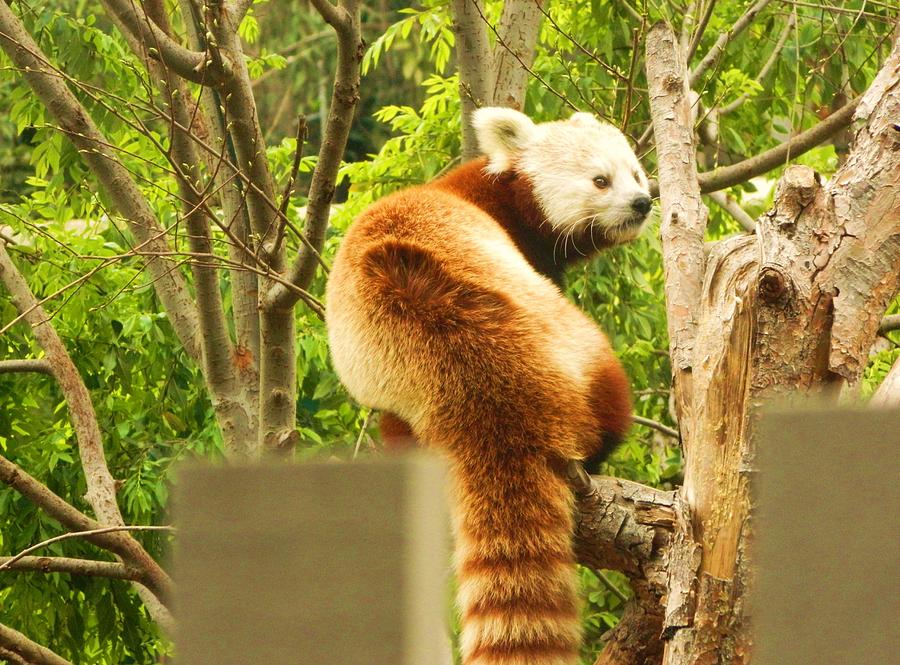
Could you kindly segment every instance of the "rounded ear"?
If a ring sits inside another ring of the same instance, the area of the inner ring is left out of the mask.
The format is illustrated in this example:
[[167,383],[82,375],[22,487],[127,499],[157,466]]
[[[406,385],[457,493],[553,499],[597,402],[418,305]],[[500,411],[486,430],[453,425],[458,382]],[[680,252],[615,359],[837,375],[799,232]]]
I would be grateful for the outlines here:
[[499,173],[506,170],[511,166],[515,156],[521,152],[533,138],[535,125],[527,116],[513,109],[497,107],[485,107],[474,111],[472,119],[480,150],[489,157],[488,172]]
[[592,114],[584,112],[576,112],[569,118],[569,122],[577,126],[588,127],[596,127],[601,125],[600,121]]

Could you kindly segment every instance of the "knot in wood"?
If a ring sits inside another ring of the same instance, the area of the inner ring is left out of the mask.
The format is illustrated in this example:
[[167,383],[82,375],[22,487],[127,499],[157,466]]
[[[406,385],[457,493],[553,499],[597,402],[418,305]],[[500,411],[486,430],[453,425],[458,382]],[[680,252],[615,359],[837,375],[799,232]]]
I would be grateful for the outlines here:
[[665,91],[670,93],[680,91],[683,87],[683,81],[682,77],[676,75],[670,74],[663,79],[663,87]]
[[781,206],[788,205],[792,207],[804,207],[813,201],[821,182],[820,175],[810,167],[795,165],[787,168],[778,185],[776,192],[776,201]]
[[765,267],[760,272],[758,283],[758,291],[760,296],[763,301],[769,304],[777,304],[785,299],[788,288],[787,280],[783,274],[777,269],[770,267]]

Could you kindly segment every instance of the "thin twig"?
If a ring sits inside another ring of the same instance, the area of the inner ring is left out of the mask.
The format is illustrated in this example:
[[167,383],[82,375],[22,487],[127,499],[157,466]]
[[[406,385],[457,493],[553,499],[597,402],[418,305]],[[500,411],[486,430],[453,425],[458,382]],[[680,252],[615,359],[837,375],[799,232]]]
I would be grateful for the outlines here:
[[680,439],[680,435],[678,431],[661,423],[635,414],[632,419],[636,423],[658,431],[668,436],[676,439]]
[[65,533],[42,541],[22,551],[6,560],[0,567],[0,572],[11,568],[15,563],[34,552],[51,544],[64,540],[75,538],[82,538],[115,532],[130,531],[162,531],[175,532],[175,527],[168,525],[122,525],[120,526],[112,526]]

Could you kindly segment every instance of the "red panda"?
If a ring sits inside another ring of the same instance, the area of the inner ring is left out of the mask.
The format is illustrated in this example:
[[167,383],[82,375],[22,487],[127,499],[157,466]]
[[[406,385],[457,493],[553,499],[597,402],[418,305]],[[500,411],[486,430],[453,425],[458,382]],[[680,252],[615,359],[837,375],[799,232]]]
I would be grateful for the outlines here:
[[414,438],[446,455],[451,474],[464,665],[571,665],[577,661],[581,632],[572,546],[572,498],[564,473],[568,459],[598,459],[630,427],[631,407],[628,381],[607,340],[595,323],[564,297],[557,283],[568,262],[637,237],[651,206],[646,175],[621,132],[581,112],[564,121],[535,124],[526,116],[510,109],[486,108],[476,111],[473,120],[484,157],[466,163],[433,182],[389,195],[365,210],[351,226],[337,254],[327,286],[326,320],[334,365],[342,382],[358,402],[383,411],[381,428],[388,439]]

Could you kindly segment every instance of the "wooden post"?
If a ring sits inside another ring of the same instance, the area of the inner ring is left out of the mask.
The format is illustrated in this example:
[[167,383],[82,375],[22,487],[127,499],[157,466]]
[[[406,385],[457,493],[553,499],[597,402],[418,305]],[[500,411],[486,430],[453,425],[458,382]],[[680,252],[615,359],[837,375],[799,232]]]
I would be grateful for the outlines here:
[[174,563],[177,581],[177,662],[181,665],[244,665],[255,662],[270,665],[413,665],[450,663],[445,619],[449,557],[442,467],[433,458],[413,457],[355,463],[276,464],[184,468],[178,478],[175,509],[179,531]]
[[896,621],[900,584],[896,563],[900,558],[900,485],[896,482],[900,475],[900,411],[829,409],[770,415],[761,422],[758,448],[759,492],[757,531],[758,569],[752,607],[755,640],[754,665],[779,665],[789,663],[813,663],[817,665],[878,664],[896,662],[900,647]]

